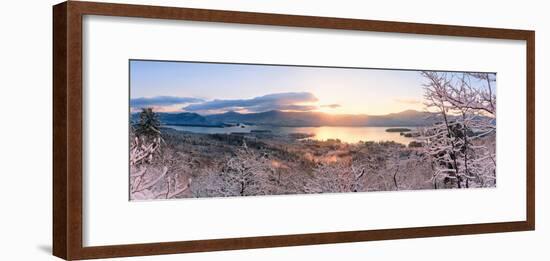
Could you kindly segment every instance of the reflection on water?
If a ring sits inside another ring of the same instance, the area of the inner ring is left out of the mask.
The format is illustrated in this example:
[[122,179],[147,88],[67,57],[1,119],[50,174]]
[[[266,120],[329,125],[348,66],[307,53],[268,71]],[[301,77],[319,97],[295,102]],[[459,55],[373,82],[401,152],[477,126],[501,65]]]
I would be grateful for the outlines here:
[[[197,133],[220,134],[226,134],[238,132],[243,132],[247,133],[253,130],[270,130],[273,134],[284,135],[294,133],[312,134],[312,139],[322,140],[333,139],[338,139],[344,142],[351,143],[355,143],[359,141],[393,141],[407,145],[415,139],[412,138],[401,136],[399,132],[385,132],[389,127],[345,127],[333,126],[311,127],[283,127],[261,126],[255,126],[236,126],[220,128],[212,127],[171,126],[165,126],[173,129]],[[413,127],[405,127],[414,130],[416,129]]]
[[414,139],[402,136],[401,136],[399,132],[386,132],[387,127],[344,127],[325,126],[321,127],[292,128],[292,132],[309,133],[314,134],[313,138],[319,140],[338,139],[344,142],[353,143],[361,141],[393,141],[404,144],[407,144]]

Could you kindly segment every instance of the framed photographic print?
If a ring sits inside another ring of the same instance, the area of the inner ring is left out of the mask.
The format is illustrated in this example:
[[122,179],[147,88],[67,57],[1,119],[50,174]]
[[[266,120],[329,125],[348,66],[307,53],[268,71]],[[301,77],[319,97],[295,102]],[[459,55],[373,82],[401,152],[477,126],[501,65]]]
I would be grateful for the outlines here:
[[53,255],[69,260],[395,239],[535,230],[534,31],[211,10],[69,1],[54,6],[54,64]]

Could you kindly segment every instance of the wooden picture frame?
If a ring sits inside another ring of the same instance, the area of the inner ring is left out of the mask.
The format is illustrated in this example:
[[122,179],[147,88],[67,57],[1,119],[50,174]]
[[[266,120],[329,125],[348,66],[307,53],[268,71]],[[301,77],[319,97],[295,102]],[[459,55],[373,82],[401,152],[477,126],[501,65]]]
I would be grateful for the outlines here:
[[[304,16],[166,7],[68,1],[54,6],[53,11],[53,210],[53,255],[68,260],[166,254],[305,245],[444,236],[519,231],[535,230],[535,31],[441,25]],[[351,30],[413,34],[520,40],[526,41],[527,130],[526,179],[526,220],[514,222],[471,224],[461,224],[445,226],[417,227],[360,231],[350,231],[304,234],[236,238],[138,244],[83,247],[83,198],[82,155],[83,151],[82,132],[83,111],[82,107],[83,24],[82,20],[85,15],[113,16],[232,23]]]

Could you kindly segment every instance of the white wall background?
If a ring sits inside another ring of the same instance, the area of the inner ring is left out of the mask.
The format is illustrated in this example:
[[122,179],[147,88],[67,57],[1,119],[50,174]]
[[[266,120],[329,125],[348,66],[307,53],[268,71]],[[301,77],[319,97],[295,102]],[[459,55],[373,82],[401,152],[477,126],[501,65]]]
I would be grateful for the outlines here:
[[[303,1],[279,0],[275,1],[227,0],[178,1],[174,0],[136,0],[118,1],[110,1],[218,9],[326,16],[433,23],[525,29],[534,29],[537,33],[537,134],[537,229],[533,232],[527,232],[356,243],[203,253],[121,259],[126,260],[229,260],[376,260],[462,260],[466,258],[480,260],[548,260],[550,254],[545,247],[550,241],[550,203],[549,180],[544,167],[546,159],[550,156],[548,135],[544,135],[550,124],[545,112],[550,111],[549,94],[550,75],[546,74],[550,69],[550,21],[544,1],[477,1],[465,0],[450,2],[393,0],[368,2],[359,0],[317,1],[311,0]],[[51,6],[58,1],[12,1],[3,4],[0,19],[0,104],[2,111],[0,119],[0,260],[56,260],[51,254],[51,95]]]

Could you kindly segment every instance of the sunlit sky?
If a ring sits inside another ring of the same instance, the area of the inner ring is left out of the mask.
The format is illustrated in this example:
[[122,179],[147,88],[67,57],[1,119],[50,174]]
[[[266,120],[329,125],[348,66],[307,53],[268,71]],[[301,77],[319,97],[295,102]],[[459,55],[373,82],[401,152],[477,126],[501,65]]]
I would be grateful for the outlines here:
[[318,111],[336,114],[357,114],[380,115],[408,110],[423,110],[423,79],[418,71],[361,69],[258,65],[145,61],[131,60],[130,65],[130,86],[131,106],[135,109],[147,106],[159,111],[189,111],[205,114],[218,113],[232,110],[244,113],[264,111],[275,109],[295,111]]

